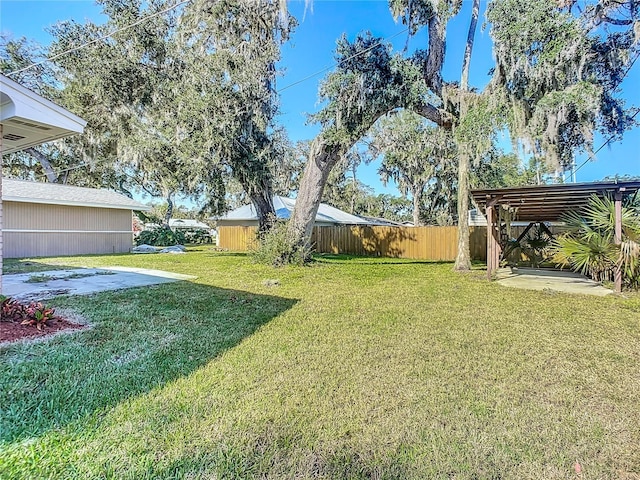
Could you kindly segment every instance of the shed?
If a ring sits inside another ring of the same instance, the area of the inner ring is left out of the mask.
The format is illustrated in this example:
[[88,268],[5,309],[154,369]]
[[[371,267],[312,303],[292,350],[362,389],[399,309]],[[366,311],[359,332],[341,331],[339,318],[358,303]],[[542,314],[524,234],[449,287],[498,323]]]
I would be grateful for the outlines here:
[[[355,215],[350,214],[327,204],[321,203],[316,216],[315,226],[354,225],[370,225],[374,222]],[[218,227],[235,226],[259,226],[258,218],[254,205],[250,204],[241,207],[216,220]],[[277,218],[285,220],[290,218],[297,200],[280,196],[273,196],[273,202],[274,208]]]
[[2,197],[4,213],[3,233],[5,258],[64,255],[120,253],[129,251],[133,243],[132,210],[149,210],[149,207],[118,193],[108,190],[8,179],[4,178],[3,183]]

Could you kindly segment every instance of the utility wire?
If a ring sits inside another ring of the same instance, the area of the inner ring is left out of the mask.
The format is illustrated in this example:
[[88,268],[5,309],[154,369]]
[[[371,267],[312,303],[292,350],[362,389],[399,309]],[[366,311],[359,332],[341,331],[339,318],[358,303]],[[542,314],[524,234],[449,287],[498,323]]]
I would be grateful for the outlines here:
[[[338,66],[342,63],[364,55],[385,42],[390,40],[406,32],[410,29],[406,28],[380,40],[364,50],[356,53],[340,61],[306,76],[283,87],[272,93],[265,95],[264,100],[274,93],[277,95],[286,90],[309,80],[320,74]],[[55,172],[56,176],[64,173],[91,165],[93,162],[84,162],[82,164]],[[186,0],[170,8],[174,8],[181,4],[186,3],[192,0]],[[30,68],[49,60],[30,65],[25,68]],[[62,53],[69,53],[83,47],[82,46]],[[97,39],[84,45],[85,46],[101,40]],[[22,69],[11,73],[9,75],[21,72],[26,69]],[[240,110],[238,114],[248,110],[248,106],[244,111]],[[42,174],[38,177],[46,177],[46,174]],[[61,54],[51,58],[58,58]],[[166,9],[165,12],[171,9]],[[124,28],[129,28],[133,25]],[[101,162],[96,162],[96,165]],[[101,39],[107,38],[106,36]]]
[[[588,158],[578,167],[572,171],[572,176],[577,172],[583,167],[590,161],[592,160],[596,161],[595,155],[600,151],[607,145],[618,135],[612,134],[606,139],[604,143],[593,152],[588,154]],[[637,111],[630,117],[630,120],[634,120],[636,116],[640,113],[640,107],[635,110]]]
[[182,5],[190,2],[192,0],[183,0],[171,6],[159,11],[141,18],[135,22],[115,30],[100,37],[64,51],[52,56],[48,57],[43,60],[6,74],[6,76],[12,76],[43,64],[49,62],[73,52],[80,50],[88,46],[106,39],[120,32],[125,31],[143,23],[155,17],[168,12]]
[[[604,143],[593,152],[587,154],[588,158],[578,167],[571,171],[571,175],[575,178],[575,174],[591,160],[596,161],[595,155],[600,151],[607,145],[618,135],[612,134],[606,139]],[[640,56],[640,49],[618,82],[612,90],[615,91],[626,77],[630,71],[633,66]],[[639,107],[629,120],[634,120],[640,111]]]
[[285,90],[302,83],[318,75],[338,66],[342,63],[351,60],[367,53],[375,48],[380,45],[384,42],[392,39],[408,31],[409,29],[408,27],[394,34],[384,38],[362,51],[352,55],[344,59],[339,62],[332,65],[326,67],[296,81],[283,87],[276,92],[278,94]]

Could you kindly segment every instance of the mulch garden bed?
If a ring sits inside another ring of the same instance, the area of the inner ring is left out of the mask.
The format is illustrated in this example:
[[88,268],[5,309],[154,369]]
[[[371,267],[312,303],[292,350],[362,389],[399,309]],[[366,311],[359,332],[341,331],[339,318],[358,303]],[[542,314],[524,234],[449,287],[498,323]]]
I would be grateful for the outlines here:
[[0,321],[0,343],[10,343],[25,339],[40,338],[48,336],[61,331],[82,329],[88,326],[71,322],[63,318],[56,318],[48,321],[47,326],[43,326],[42,330],[38,330],[36,326],[30,325],[23,325],[19,322],[9,321]]

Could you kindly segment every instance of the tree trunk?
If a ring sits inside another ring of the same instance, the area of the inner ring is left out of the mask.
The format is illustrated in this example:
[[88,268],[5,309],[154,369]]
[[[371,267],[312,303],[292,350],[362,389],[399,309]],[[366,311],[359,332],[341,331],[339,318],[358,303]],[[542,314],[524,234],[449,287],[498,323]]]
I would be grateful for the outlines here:
[[422,226],[421,216],[420,215],[420,203],[421,197],[420,193],[422,189],[412,189],[411,193],[412,197],[413,210],[412,212],[413,216],[413,220],[414,226]]
[[469,237],[468,207],[470,158],[467,152],[463,151],[459,154],[458,177],[458,199],[457,203],[458,223],[458,249],[454,269],[458,271],[467,271],[471,269]]
[[262,193],[255,193],[249,196],[256,210],[259,223],[259,235],[262,235],[267,232],[273,225],[276,218],[275,210],[273,205],[273,201],[270,188],[261,192]]
[[356,174],[357,176],[357,164],[354,159],[352,166],[352,191],[350,207],[350,213],[353,215],[355,212],[356,197],[358,192]]
[[[454,270],[459,271],[467,271],[471,269],[471,265],[469,243],[469,227],[468,223],[469,195],[470,154],[463,144],[459,150],[458,181],[458,198],[457,205],[458,227],[458,250],[456,260],[454,266]],[[461,77],[459,102],[460,108],[460,120],[467,114],[467,100],[465,95],[468,90],[468,84],[470,63],[479,12],[479,0],[473,0],[471,19],[468,34],[463,61]]]
[[174,205],[172,198],[173,193],[171,192],[166,195],[167,205],[167,210],[164,219],[163,226],[168,227],[169,227],[169,223],[173,213]]
[[442,69],[444,61],[445,51],[445,37],[446,33],[445,29],[446,25],[442,23],[439,15],[435,14],[428,20],[428,33],[429,37],[428,44],[428,54],[424,68],[424,78],[427,86],[439,96],[442,94]]
[[313,141],[310,149],[309,158],[302,178],[294,211],[288,225],[288,236],[290,246],[294,248],[301,245],[309,245],[317,213],[322,196],[330,171],[348,149],[333,145],[327,145],[321,135]]
[[29,148],[24,150],[39,162],[43,169],[49,182],[52,183],[58,183],[58,176],[54,170],[48,158],[42,153],[34,148]]

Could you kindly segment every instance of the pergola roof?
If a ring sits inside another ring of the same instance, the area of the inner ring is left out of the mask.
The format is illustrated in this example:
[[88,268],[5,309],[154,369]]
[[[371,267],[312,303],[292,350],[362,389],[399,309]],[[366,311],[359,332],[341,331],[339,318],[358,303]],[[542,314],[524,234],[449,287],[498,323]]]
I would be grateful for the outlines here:
[[486,211],[487,203],[515,208],[515,220],[524,221],[558,221],[564,213],[578,210],[587,205],[590,197],[594,195],[601,197],[611,195],[615,192],[621,192],[626,195],[637,193],[640,189],[640,181],[612,181],[604,182],[541,185],[493,189],[478,189],[471,192],[475,201],[482,211]]

